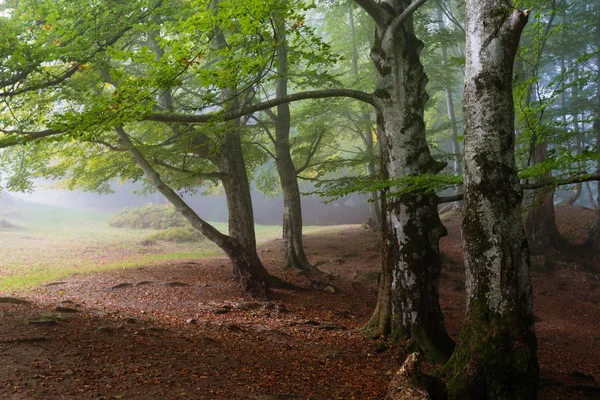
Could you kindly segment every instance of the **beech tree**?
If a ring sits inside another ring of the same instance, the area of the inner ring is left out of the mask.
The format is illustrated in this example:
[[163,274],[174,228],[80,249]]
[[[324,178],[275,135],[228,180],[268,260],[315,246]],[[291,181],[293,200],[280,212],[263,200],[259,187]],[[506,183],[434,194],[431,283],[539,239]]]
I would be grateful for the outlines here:
[[512,89],[513,65],[522,30],[527,22],[529,11],[517,11],[508,0],[468,0],[466,4],[467,51],[463,105],[465,120],[464,205],[462,229],[466,274],[467,310],[455,351],[449,363],[453,376],[448,385],[449,399],[536,399],[539,371],[533,315],[532,292],[529,277],[529,251],[523,228],[521,212],[522,189],[516,171],[515,159],[514,110]]
[[[187,7],[160,1],[146,5],[132,5],[131,15],[141,14],[139,19],[125,23],[121,35],[111,35],[115,30],[110,21],[117,13],[119,4],[61,3],[61,7],[72,11],[72,20],[77,21],[79,15],[90,15],[91,26],[101,25],[107,38],[98,42],[95,29],[84,31],[84,39],[75,50],[64,46],[68,24],[57,18],[36,19],[22,3],[15,13],[20,18],[8,19],[18,29],[22,21],[35,20],[33,33],[41,46],[44,36],[51,36],[53,54],[39,53],[39,63],[33,63],[29,74],[14,72],[11,78],[3,82],[3,98],[29,105],[28,116],[40,115],[41,108],[30,107],[42,95],[46,111],[65,100],[70,106],[65,114],[49,113],[44,119],[21,118],[18,124],[9,116],[4,127],[3,146],[14,145],[53,137],[47,144],[54,152],[74,139],[83,145],[103,143],[118,150],[127,149],[141,168],[143,161],[135,149],[150,163],[177,150],[186,164],[201,168],[188,175],[220,173],[231,178],[234,186],[246,187],[240,153],[240,117],[298,100],[332,97],[350,97],[372,105],[377,109],[382,148],[382,174],[391,178],[437,173],[445,165],[433,159],[426,142],[423,112],[427,96],[425,92],[426,77],[418,55],[423,45],[414,34],[413,13],[424,2],[356,0],[373,20],[377,29],[371,57],[377,70],[378,87],[373,94],[351,89],[337,88],[299,92],[253,104],[242,97],[251,92],[253,84],[265,77],[263,71],[272,59],[272,41],[267,40],[271,12],[278,4],[252,3],[252,13],[236,9],[228,3],[218,3],[218,14],[204,1],[186,3]],[[412,340],[432,358],[444,359],[450,355],[454,344],[445,331],[438,299],[437,284],[440,272],[439,239],[446,232],[437,215],[437,196],[425,190],[398,196],[384,195],[383,270],[378,306],[368,326],[382,334]],[[245,262],[261,270],[250,230],[240,226],[251,220],[251,208],[234,187],[229,192],[237,210],[244,210],[244,217],[232,222],[230,231],[241,247],[233,246],[234,262]],[[136,38],[147,29],[148,22],[155,33],[159,27],[173,34],[161,35],[160,46],[169,50],[158,62]],[[119,81],[118,91],[99,92],[98,64],[115,66],[110,73]],[[173,165],[154,164],[144,170],[148,178],[158,189],[169,185],[159,177],[173,173]],[[155,106],[166,88],[177,94],[179,107],[173,111]],[[165,124],[167,134],[137,135],[140,121]],[[219,126],[225,130],[222,137],[213,142],[205,142],[206,132]],[[209,160],[219,171],[208,169],[206,163],[190,155],[209,150]],[[241,286],[258,289],[266,284],[264,278]],[[224,46],[214,43],[220,34],[231,32]],[[198,88],[184,88],[183,77],[199,83]],[[171,18],[158,25],[153,18],[163,12]],[[87,51],[71,66],[72,55],[83,49]],[[14,71],[22,66],[9,56],[11,48],[6,53]],[[45,69],[59,72],[57,79],[47,78]],[[144,74],[136,73],[135,65],[143,67]],[[171,135],[172,127],[178,127],[180,134]],[[192,125],[208,124],[207,130]],[[242,46],[251,37],[252,46]],[[245,50],[237,53],[230,50],[239,47]],[[115,146],[115,128],[120,146]],[[206,227],[206,220],[195,225]],[[215,106],[219,111],[206,112]]]

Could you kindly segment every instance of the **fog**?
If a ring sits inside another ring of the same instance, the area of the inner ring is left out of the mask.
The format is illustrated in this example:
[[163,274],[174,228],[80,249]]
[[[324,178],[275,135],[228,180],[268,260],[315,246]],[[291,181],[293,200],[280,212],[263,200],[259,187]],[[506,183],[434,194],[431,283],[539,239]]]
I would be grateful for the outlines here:
[[[70,208],[87,209],[108,212],[115,212],[123,208],[142,205],[148,203],[163,203],[167,202],[161,194],[156,192],[148,195],[141,195],[135,192],[141,189],[141,184],[128,183],[121,185],[111,185],[115,193],[107,194],[101,194],[79,191],[70,191],[54,187],[53,181],[39,180],[36,184],[36,189],[31,193],[9,193],[12,197],[26,201]],[[304,225],[325,225],[362,223],[369,215],[369,207],[365,196],[353,195],[327,203],[324,198],[312,195],[302,197]],[[183,194],[183,198],[198,214],[203,219],[220,222],[227,221],[228,215],[226,201],[224,195],[195,195]],[[283,213],[283,202],[281,197],[267,198],[264,194],[254,191],[252,195],[255,218],[255,223],[266,225],[281,225]]]

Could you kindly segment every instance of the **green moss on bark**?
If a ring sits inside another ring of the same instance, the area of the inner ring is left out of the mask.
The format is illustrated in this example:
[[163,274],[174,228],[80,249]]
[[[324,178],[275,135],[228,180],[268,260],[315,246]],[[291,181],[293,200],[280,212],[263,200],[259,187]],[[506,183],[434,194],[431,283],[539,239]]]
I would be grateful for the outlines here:
[[445,374],[453,377],[447,384],[448,399],[464,400],[474,399],[504,399],[508,400],[537,399],[537,384],[539,372],[536,355],[536,339],[533,331],[529,330],[530,322],[527,318],[517,320],[505,317],[489,309],[484,293],[472,299],[460,336],[468,343],[462,343],[458,347],[445,368]]

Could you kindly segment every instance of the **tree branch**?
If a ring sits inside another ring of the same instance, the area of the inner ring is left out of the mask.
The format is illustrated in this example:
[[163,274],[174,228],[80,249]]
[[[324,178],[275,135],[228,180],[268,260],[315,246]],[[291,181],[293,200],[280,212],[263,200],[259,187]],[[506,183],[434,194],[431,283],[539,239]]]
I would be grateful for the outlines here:
[[162,122],[199,123],[204,123],[216,120],[232,120],[252,113],[269,109],[278,105],[302,100],[327,98],[336,97],[349,97],[372,105],[377,108],[376,98],[371,94],[357,90],[345,89],[328,89],[326,90],[319,90],[302,92],[289,95],[281,98],[270,100],[254,105],[235,110],[216,112],[205,114],[196,115],[175,113],[153,114],[148,115],[142,120]]
[[387,12],[380,4],[373,0],[354,0],[354,2],[360,6],[374,21],[381,29],[384,25],[385,21],[389,14]]
[[223,174],[218,172],[197,172],[174,166],[153,157],[153,161],[157,164],[167,169],[178,172],[188,174],[200,179],[222,179]]
[[320,143],[324,135],[325,131],[326,130],[321,130],[320,134],[313,140],[309,149],[309,154],[308,154],[304,164],[300,168],[296,169],[296,175],[300,174],[308,168],[310,167],[310,162],[316,153]]
[[532,190],[544,187],[551,186],[558,186],[579,183],[587,182],[592,181],[600,181],[600,174],[596,175],[579,175],[571,177],[561,180],[546,180],[533,183],[521,184],[522,188],[525,190]]
[[[525,190],[532,190],[541,188],[545,187],[566,185],[594,181],[600,181],[600,174],[595,175],[583,175],[572,177],[567,178],[563,180],[547,180],[534,183],[526,184],[521,184],[521,187]],[[457,194],[459,195],[439,197],[438,204],[453,202],[463,200],[464,194]]]
[[[13,96],[32,91],[46,88],[60,84],[69,78],[77,72],[82,64],[86,64],[96,55],[106,50],[106,48],[114,44],[141,21],[153,10],[161,6],[164,0],[158,0],[154,5],[145,11],[135,20],[103,44],[98,44],[98,48],[93,51],[88,55],[76,62],[59,76],[47,81],[41,82],[28,87],[24,87],[7,91],[0,92],[0,98]],[[43,60],[43,61],[27,67],[25,71],[22,71],[12,78],[1,81],[0,88],[5,88],[8,86],[14,86],[18,84],[28,77],[41,66],[43,62],[47,62],[50,60]]]
[[11,136],[1,139],[0,140],[0,148],[4,148],[21,145],[28,142],[55,135],[59,134],[64,133],[64,130],[50,129],[35,132],[19,131],[13,131],[0,129],[0,132],[4,133],[8,135],[19,135],[17,136]]
[[393,35],[403,22],[404,22],[419,8],[428,0],[414,0],[410,5],[406,7],[402,13],[394,18],[387,29],[387,33],[391,34]]

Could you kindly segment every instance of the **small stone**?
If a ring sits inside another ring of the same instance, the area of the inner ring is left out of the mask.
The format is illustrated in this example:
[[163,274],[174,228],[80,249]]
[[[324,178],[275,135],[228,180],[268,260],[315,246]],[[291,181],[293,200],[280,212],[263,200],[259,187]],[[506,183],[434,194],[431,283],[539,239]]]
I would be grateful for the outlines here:
[[182,282],[176,281],[172,281],[174,282],[169,282],[165,283],[166,286],[173,287],[184,287],[189,286],[189,284]]
[[135,284],[136,287],[139,286],[149,285],[155,283],[152,281],[141,281]]
[[328,286],[324,288],[324,292],[331,294],[335,294],[336,293],[336,289],[332,286]]
[[122,282],[124,283],[120,283],[111,287],[111,289],[115,290],[117,289],[128,288],[134,286],[130,283]]
[[63,376],[69,376],[74,375],[74,372],[70,369],[67,370],[63,372]]
[[317,321],[312,320],[308,320],[303,323],[306,325],[317,326],[321,325],[321,323]]
[[188,319],[184,322],[187,324],[197,324],[197,320],[192,318]]
[[284,313],[286,313],[290,311],[286,308],[285,304],[281,303],[276,306],[277,311]]
[[46,325],[55,325],[59,323],[59,321],[60,317],[56,315],[40,315],[42,316],[31,317],[26,319],[27,324]]
[[55,282],[49,283],[44,285],[44,287],[49,287],[54,286],[67,284],[67,282],[66,282],[60,281],[62,282]]
[[55,311],[63,313],[78,313],[79,311],[79,310],[69,307],[63,307],[59,306],[55,308]]
[[213,314],[217,315],[229,313],[232,309],[232,307],[227,305],[213,311]]
[[0,303],[22,304],[31,304],[31,302],[27,300],[19,298],[13,297],[0,297]]
[[239,326],[235,324],[229,324],[226,326],[228,330],[236,332],[244,332],[244,330]]
[[[249,310],[255,310],[259,309],[264,306],[260,303],[256,302],[243,302],[245,303],[241,303],[236,307],[240,310],[246,311]],[[266,303],[269,304],[271,303]]]
[[320,324],[322,325],[318,326],[318,329],[325,330],[345,330],[347,329],[345,326],[337,324],[329,323],[325,323],[327,324]]

